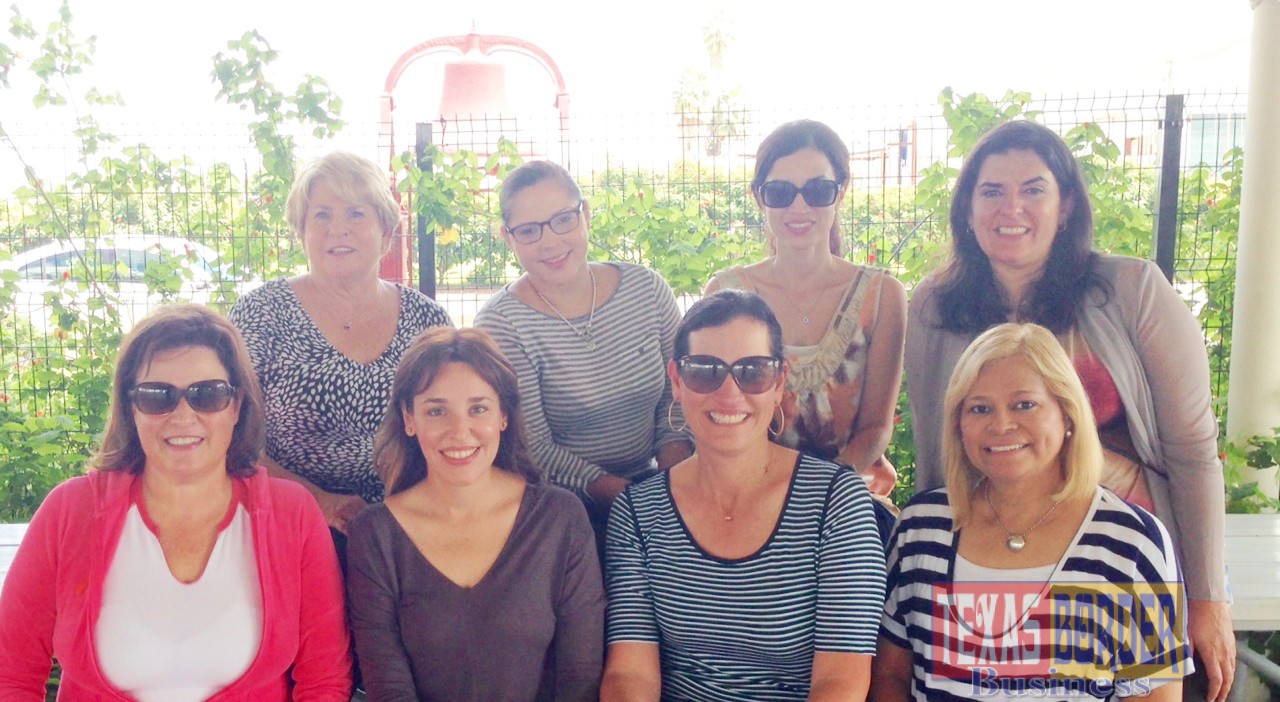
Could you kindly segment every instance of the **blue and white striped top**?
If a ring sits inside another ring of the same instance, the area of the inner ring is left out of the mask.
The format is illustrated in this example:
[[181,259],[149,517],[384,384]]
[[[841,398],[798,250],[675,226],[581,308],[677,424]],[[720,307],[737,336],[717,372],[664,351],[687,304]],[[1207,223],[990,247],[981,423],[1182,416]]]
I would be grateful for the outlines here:
[[1190,673],[1192,665],[1185,635],[1185,600],[1170,535],[1153,515],[1100,487],[1082,525],[1046,580],[1019,583],[1021,568],[999,582],[958,582],[955,575],[957,548],[964,531],[954,532],[947,490],[941,487],[915,496],[902,511],[889,554],[888,595],[880,634],[888,641],[913,653],[912,698],[918,700],[1018,699],[1089,700],[1138,695]]
[[[680,316],[671,288],[657,273],[639,265],[613,262],[621,274],[617,291],[597,307],[592,328],[595,350],[561,319],[535,310],[504,289],[495,294],[476,315],[474,324],[491,334],[517,372],[526,442],[533,460],[556,484],[581,493],[591,481],[607,473],[628,479],[650,468],[659,446],[671,441],[689,438],[669,427],[667,419],[673,396],[665,368],[673,352],[675,332]],[[684,424],[678,405],[674,410],[675,426]],[[580,329],[586,328],[586,316],[571,321]]]
[[693,539],[673,502],[668,474],[630,486],[613,506],[607,536],[607,642],[646,642],[660,645],[664,699],[725,700],[805,700],[809,691],[815,651],[874,654],[884,589],[884,559],[869,492],[855,472],[832,463],[801,454],[797,462],[779,520],[773,533],[757,553],[732,561],[710,555]]

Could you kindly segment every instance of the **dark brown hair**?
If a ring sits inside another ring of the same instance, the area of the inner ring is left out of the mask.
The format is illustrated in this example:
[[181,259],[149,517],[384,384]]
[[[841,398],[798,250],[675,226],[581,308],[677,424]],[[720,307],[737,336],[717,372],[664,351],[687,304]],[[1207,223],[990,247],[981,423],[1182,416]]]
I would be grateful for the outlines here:
[[[797,120],[785,123],[774,129],[761,143],[757,151],[754,174],[751,185],[758,204],[763,208],[760,190],[777,160],[806,148],[815,148],[824,154],[831,165],[841,190],[847,185],[850,177],[850,155],[848,149],[835,131],[824,123],[812,120]],[[839,214],[838,211],[829,234],[829,245],[831,254],[841,256],[841,235],[839,229]]]
[[1059,334],[1074,325],[1077,310],[1091,287],[1107,288],[1094,271],[1097,256],[1094,252],[1092,207],[1079,165],[1062,138],[1046,127],[1030,121],[1015,121],[1001,124],[983,136],[963,165],[953,193],[950,211],[952,247],[949,259],[936,274],[938,282],[938,325],[945,330],[963,334],[975,334],[1009,319],[1012,301],[1000,294],[992,268],[970,225],[973,196],[981,169],[988,157],[1016,150],[1033,151],[1046,165],[1056,180],[1062,204],[1070,203],[1071,211],[1062,229],[1055,236],[1041,276],[1032,285],[1017,312],[1023,321],[1035,322]]
[[769,332],[770,354],[779,359],[783,359],[783,346],[781,326],[768,304],[755,292],[732,289],[721,289],[695,302],[688,310],[677,327],[674,345],[674,358],[679,359],[689,354],[691,334],[702,329],[719,327],[739,318],[747,318],[762,323]]
[[214,351],[227,372],[230,383],[236,387],[240,408],[226,456],[227,473],[236,477],[247,477],[255,472],[265,443],[265,421],[261,391],[244,341],[237,329],[220,314],[202,305],[186,303],[164,306],[137,324],[125,338],[117,361],[113,383],[110,411],[101,445],[90,460],[90,467],[106,471],[122,471],[134,474],[141,473],[147,461],[140,442],[128,392],[137,381],[138,375],[161,352],[187,347],[205,347]]
[[518,380],[514,370],[492,338],[482,330],[469,328],[436,327],[423,332],[411,344],[402,357],[395,375],[388,409],[375,438],[374,463],[384,482],[386,495],[398,493],[424,480],[427,475],[427,464],[417,440],[405,432],[404,412],[412,412],[414,397],[429,388],[442,368],[449,363],[465,364],[494,389],[499,401],[499,408],[508,418],[508,426],[502,432],[494,465],[536,484],[542,476],[529,458],[525,447],[519,408]]

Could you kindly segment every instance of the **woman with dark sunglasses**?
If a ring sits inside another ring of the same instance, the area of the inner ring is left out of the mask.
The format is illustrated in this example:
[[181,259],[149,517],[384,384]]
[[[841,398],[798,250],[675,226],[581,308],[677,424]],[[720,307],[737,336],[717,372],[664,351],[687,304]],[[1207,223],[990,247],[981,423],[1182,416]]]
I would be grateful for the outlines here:
[[31,521],[0,597],[0,698],[43,699],[53,655],[61,666],[60,699],[130,700],[348,700],[351,693],[351,664],[340,573],[323,514],[302,485],[270,477],[258,467],[264,440],[262,400],[246,347],[235,328],[218,314],[196,304],[167,307],[138,324],[125,339],[115,372],[111,409],[103,440],[90,465],[93,470],[52,490]]
[[692,305],[679,327],[669,374],[698,450],[660,477],[629,487],[612,510],[607,540],[607,659],[601,697],[604,701],[676,699],[723,700],[863,700],[867,693],[884,591],[884,558],[869,491],[855,472],[771,442],[769,433],[783,429],[779,407],[788,370],[782,355],[782,330],[768,305],[759,296],[741,291],[720,291]]
[[884,270],[853,264],[842,257],[839,212],[849,183],[849,153],[839,136],[829,126],[809,119],[779,125],[759,146],[751,189],[765,216],[770,256],[755,264],[723,270],[708,282],[705,293],[721,289],[744,289],[760,294],[774,311],[782,326],[785,355],[791,367],[782,403],[788,422],[776,441],[816,456],[855,467],[877,495],[887,496],[896,483],[896,472],[882,455],[892,436],[893,419],[901,381],[907,300],[902,285]]
[[610,504],[629,483],[666,468],[691,454],[688,438],[673,427],[682,420],[672,412],[671,388],[665,372],[680,315],[671,288],[655,271],[629,263],[589,261],[591,211],[576,183],[564,168],[548,161],[531,161],[512,171],[501,185],[499,196],[505,240],[526,272],[491,298],[475,317],[475,325],[491,333],[517,372],[532,460],[555,483],[578,493],[587,505],[598,535],[602,538]]

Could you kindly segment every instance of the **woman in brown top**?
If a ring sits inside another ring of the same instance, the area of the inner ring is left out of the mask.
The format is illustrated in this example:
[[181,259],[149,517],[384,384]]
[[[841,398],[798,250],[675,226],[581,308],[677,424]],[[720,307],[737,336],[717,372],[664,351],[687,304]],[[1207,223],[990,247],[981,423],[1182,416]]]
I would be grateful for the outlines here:
[[377,437],[374,457],[390,493],[385,502],[367,509],[351,522],[348,582],[353,627],[366,690],[375,700],[596,700],[602,665],[604,598],[592,532],[583,506],[572,493],[542,482],[525,454],[521,436],[516,375],[492,340],[482,330],[438,328],[424,334],[406,351],[395,377],[390,408]]

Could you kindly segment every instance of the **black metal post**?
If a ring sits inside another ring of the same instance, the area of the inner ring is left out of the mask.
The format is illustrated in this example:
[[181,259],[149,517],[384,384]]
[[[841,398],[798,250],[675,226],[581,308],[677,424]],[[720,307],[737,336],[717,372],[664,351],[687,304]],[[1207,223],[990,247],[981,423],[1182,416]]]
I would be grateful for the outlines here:
[[1177,243],[1178,227],[1179,183],[1184,106],[1184,95],[1165,95],[1165,114],[1163,122],[1164,135],[1158,208],[1155,230],[1155,260],[1169,281],[1173,281]]
[[[427,231],[425,218],[418,217],[415,222],[415,230],[418,252],[418,272],[419,290],[432,299],[436,299],[436,264],[435,255],[436,235],[434,231]],[[418,167],[425,172],[433,169],[433,165],[427,156],[427,146],[432,143],[432,125],[428,123],[416,123],[416,134],[415,155]],[[414,198],[420,197],[415,191]]]

